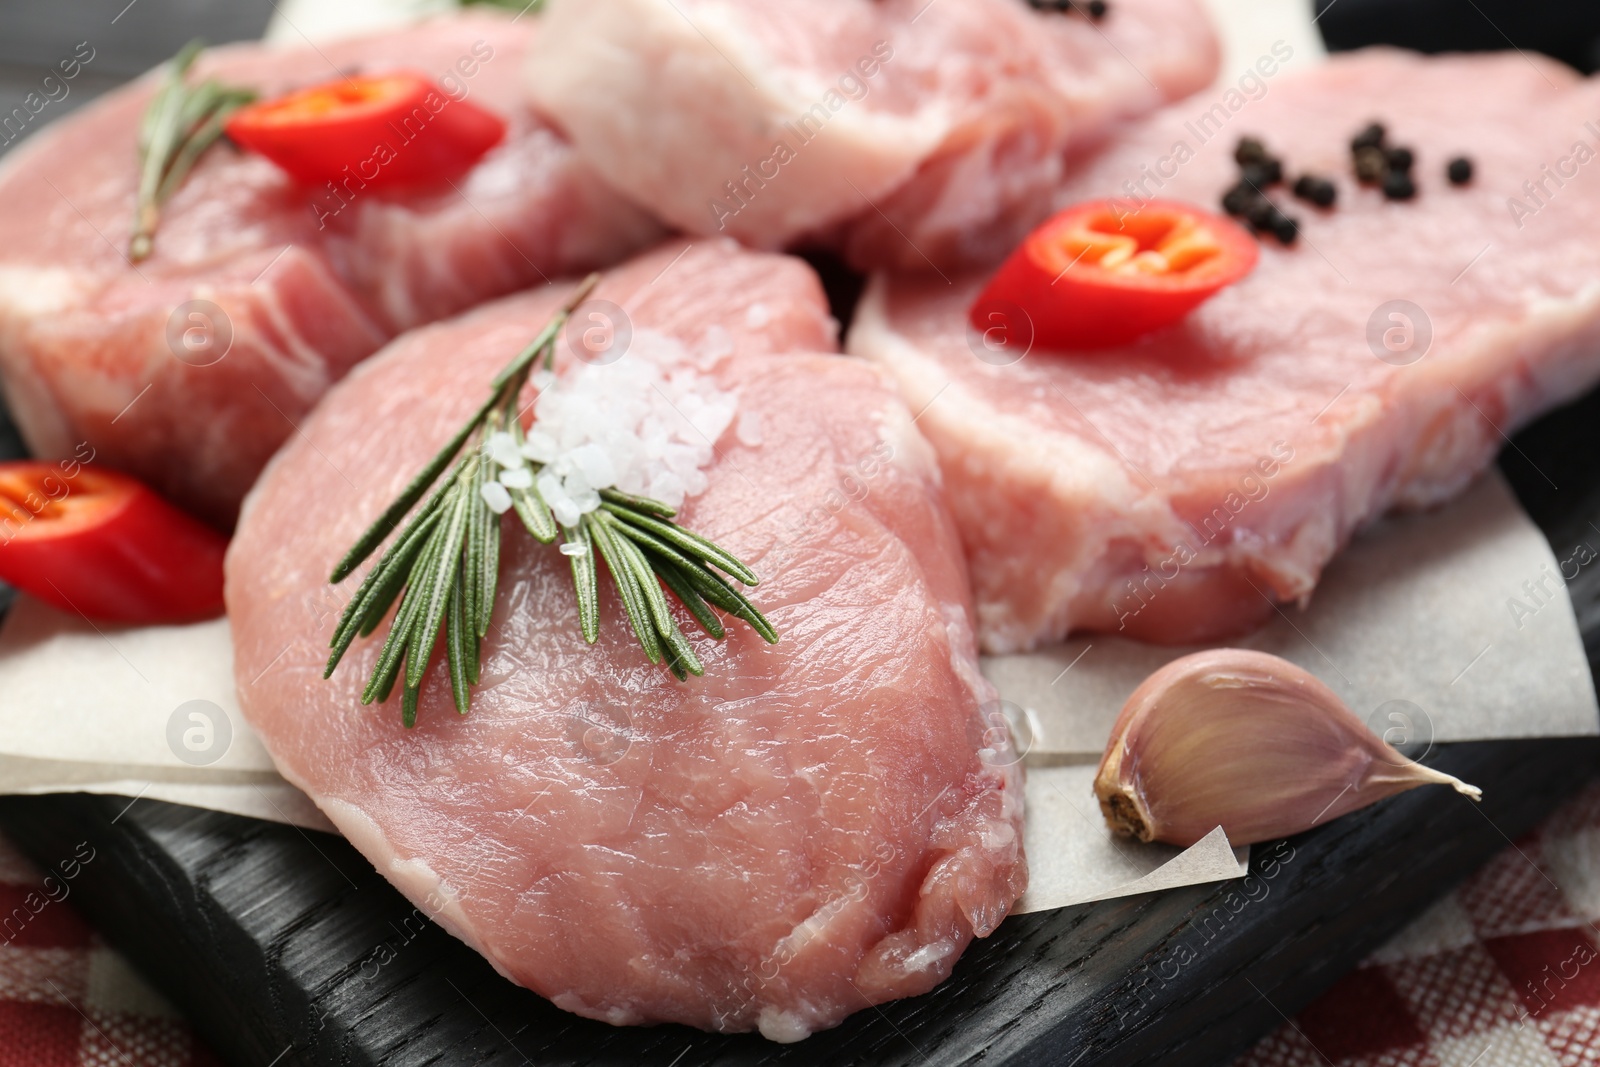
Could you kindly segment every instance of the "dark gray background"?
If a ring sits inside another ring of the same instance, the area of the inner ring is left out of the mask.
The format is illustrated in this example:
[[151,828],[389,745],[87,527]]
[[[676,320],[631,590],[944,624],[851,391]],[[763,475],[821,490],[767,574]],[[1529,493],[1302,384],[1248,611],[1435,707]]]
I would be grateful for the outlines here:
[[212,44],[260,37],[273,11],[273,0],[132,0],[51,0],[0,0],[0,116],[17,107],[61,59],[70,57],[79,43],[87,41],[95,50],[95,57],[70,84],[68,96],[49,104],[25,134],[0,150],[22,143],[49,120],[56,119],[105,90],[162,62],[192,38],[199,37]]

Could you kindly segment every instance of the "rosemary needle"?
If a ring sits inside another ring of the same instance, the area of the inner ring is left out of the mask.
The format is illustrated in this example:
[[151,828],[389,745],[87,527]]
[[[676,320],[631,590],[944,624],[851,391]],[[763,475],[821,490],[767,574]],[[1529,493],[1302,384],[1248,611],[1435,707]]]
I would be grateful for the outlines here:
[[[495,434],[507,434],[520,451],[524,439],[517,403],[536,363],[553,368],[555,344],[568,318],[600,279],[590,274],[531,342],[490,383],[490,396],[365,531],[332,571],[330,582],[341,582],[399,530],[352,596],[335,629],[324,677],[330,677],[355,639],[372,634],[399,601],[361,702],[386,701],[398,682],[402,688],[401,719],[408,728],[415,723],[419,692],[441,632],[454,706],[465,715],[479,675],[481,642],[488,632],[498,587],[502,515],[488,504],[490,483],[507,491],[510,509],[533,539],[548,545],[563,536],[562,552],[569,557],[583,638],[593,644],[600,633],[598,560],[603,560],[630,626],[648,660],[666,666],[680,681],[705,669],[676,622],[666,592],[670,592],[712,638],[722,640],[726,631],[714,608],[744,622],[771,644],[779,639],[772,625],[735,585],[757,586],[757,576],[731,553],[673,522],[675,511],[661,502],[611,489],[600,490],[601,506],[582,515],[575,525],[560,525],[533,478],[532,484],[500,485],[495,478],[503,468],[488,445]],[[528,460],[535,476],[543,464]]]
[[205,151],[222,136],[225,123],[235,110],[255,99],[254,91],[226,86],[210,78],[193,87],[187,83],[187,74],[204,45],[198,39],[187,44],[165,67],[162,83],[143,116],[138,140],[139,178],[134,222],[128,250],[130,262],[138,262],[150,256],[161,210]]

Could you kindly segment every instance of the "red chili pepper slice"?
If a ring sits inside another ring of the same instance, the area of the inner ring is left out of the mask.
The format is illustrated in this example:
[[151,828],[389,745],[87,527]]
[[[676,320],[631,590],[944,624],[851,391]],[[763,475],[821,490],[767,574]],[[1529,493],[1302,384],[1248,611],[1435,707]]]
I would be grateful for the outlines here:
[[0,464],[0,579],[58,608],[96,620],[123,623],[175,622],[211,617],[223,611],[223,558],[228,539],[165,501],[140,482],[124,474],[65,461],[59,464],[25,461]]
[[312,185],[354,177],[365,183],[380,186],[437,180],[464,172],[504,137],[507,122],[496,114],[465,100],[454,99],[429,78],[411,71],[344,78],[241,108],[225,123],[226,134],[238,144],[267,157],[299,181]]
[[1081,203],[1058,213],[1036,230],[1008,258],[969,310],[970,323],[980,331],[1002,330],[1012,340],[1031,336],[1033,344],[1044,348],[1083,350],[1120,345],[1178,321],[1222,288],[1240,280],[1254,268],[1259,254],[1257,242],[1247,231],[1229,219],[1180,202],[1150,201],[1134,213],[1110,200]]

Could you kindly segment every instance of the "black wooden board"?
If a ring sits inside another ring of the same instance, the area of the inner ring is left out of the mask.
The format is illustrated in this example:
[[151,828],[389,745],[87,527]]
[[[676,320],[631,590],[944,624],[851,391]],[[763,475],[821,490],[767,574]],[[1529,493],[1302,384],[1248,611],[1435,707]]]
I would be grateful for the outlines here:
[[1600,7],[1591,0],[1315,0],[1316,24],[1330,50],[1348,50],[1376,44],[1386,44],[1433,53],[1472,51],[1498,51],[1513,47],[1528,52],[1544,52],[1588,74],[1600,68]]
[[[676,1026],[623,1030],[573,1017],[497,976],[482,958],[429,923],[340,838],[250,819],[149,801],[81,795],[0,798],[0,826],[44,868],[68,859],[85,840],[97,853],[76,880],[74,898],[92,923],[183,1009],[227,1062],[252,1067],[295,1064],[779,1065],[796,1064],[1220,1064],[1299,1009],[1421,909],[1534,824],[1600,768],[1600,739],[1439,745],[1426,761],[1485,788],[1481,807],[1443,789],[1416,790],[1286,842],[1256,848],[1251,878],[1013,918],[967,952],[951,979],[926,996],[860,1011],[839,1028],[786,1047],[749,1036],[719,1037]],[[1600,418],[1599,392],[1521,433],[1501,465],[1563,560],[1579,543],[1600,544],[1600,469],[1591,462]],[[1600,568],[1583,568],[1569,587],[1594,665],[1600,650]]]
[[1219,1064],[1294,1013],[1420,909],[1533,824],[1595,769],[1600,742],[1587,740],[1454,745],[1429,762],[1485,787],[1483,809],[1442,790],[1419,790],[1289,841],[1257,848],[1252,878],[1008,919],[992,937],[969,948],[951,979],[926,996],[861,1011],[839,1028],[786,1047],[752,1036],[720,1037],[680,1027],[614,1028],[569,1015],[499,977],[482,958],[428,923],[343,840],[329,835],[163,803],[81,795],[0,799],[0,826],[42,866],[64,861],[88,841],[96,853],[74,882],[74,900],[97,928],[183,1009],[226,1062],[253,1067],[296,1064],[779,1065],[802,1064]]

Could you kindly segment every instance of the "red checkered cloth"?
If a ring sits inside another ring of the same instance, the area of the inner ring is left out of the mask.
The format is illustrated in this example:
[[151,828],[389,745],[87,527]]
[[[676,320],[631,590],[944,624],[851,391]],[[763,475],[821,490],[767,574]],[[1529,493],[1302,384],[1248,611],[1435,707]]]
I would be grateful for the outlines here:
[[[1535,833],[1507,848],[1452,895],[1442,900],[1297,1017],[1236,1062],[1235,1067],[1569,1067],[1600,1063],[1600,806],[1599,782],[1554,813]],[[44,877],[0,837],[0,1067],[82,1067],[119,1064],[140,1067],[212,1067],[218,1063],[179,1016],[80,920],[70,904],[70,864]]]
[[220,1067],[219,1061],[201,1044],[184,1021],[84,924],[71,905],[72,882],[85,858],[93,863],[92,853],[62,859],[62,866],[45,877],[0,837],[0,1067]]
[[1593,785],[1557,811],[1535,832],[1499,853],[1489,864],[1371,956],[1289,1024],[1255,1045],[1234,1067],[1564,1067],[1600,1063],[1600,875],[1600,784]]

